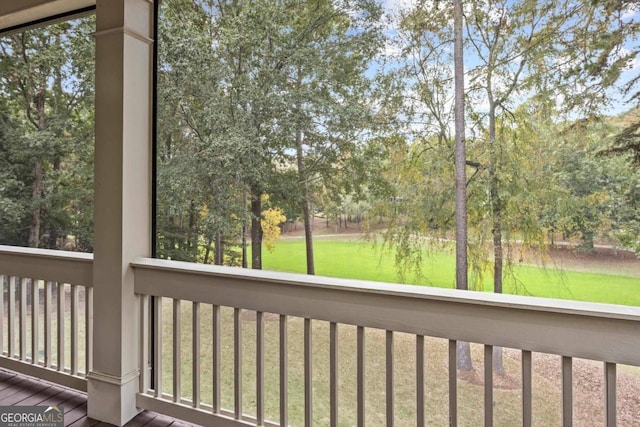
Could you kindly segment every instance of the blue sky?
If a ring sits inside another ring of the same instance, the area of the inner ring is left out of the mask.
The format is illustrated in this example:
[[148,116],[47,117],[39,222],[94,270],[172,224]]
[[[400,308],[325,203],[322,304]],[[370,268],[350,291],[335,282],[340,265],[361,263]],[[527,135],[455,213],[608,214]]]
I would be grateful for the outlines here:
[[[631,63],[629,69],[623,72],[616,86],[608,91],[609,96],[611,100],[611,105],[603,109],[600,113],[612,115],[620,113],[631,109],[634,105],[628,102],[628,96],[625,96],[622,89],[630,80],[640,75],[640,59],[636,58]],[[427,5],[435,2],[431,0],[420,1],[416,0],[382,0],[381,4],[385,10],[387,16],[396,16],[400,10],[404,10],[415,7],[419,4]],[[640,6],[635,6],[624,13],[623,18],[627,22],[640,20]],[[465,59],[465,69],[468,71],[479,64],[478,56],[474,56],[473,52],[467,51]],[[637,51],[639,48],[638,38],[632,40],[628,40],[621,54],[632,51]],[[399,51],[398,47],[388,44],[385,53],[391,55]],[[396,30],[392,21],[387,29],[387,35],[393,36]],[[443,1],[451,1],[449,0],[440,0]]]

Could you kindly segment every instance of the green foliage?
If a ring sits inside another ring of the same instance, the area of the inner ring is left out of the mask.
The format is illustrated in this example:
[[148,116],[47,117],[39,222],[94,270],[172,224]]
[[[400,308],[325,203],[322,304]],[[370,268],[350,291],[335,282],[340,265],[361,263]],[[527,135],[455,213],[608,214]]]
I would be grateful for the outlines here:
[[[359,179],[362,133],[371,123],[371,105],[367,102],[371,81],[364,75],[382,43],[380,28],[380,8],[372,1],[260,1],[248,3],[177,0],[161,4],[159,56],[159,121],[158,226],[159,256],[196,260],[199,234],[205,236],[205,242],[222,233],[225,240],[238,241],[248,227],[259,227],[262,209],[257,207],[248,212],[247,200],[261,200],[262,195],[269,194],[272,203],[288,210],[298,210],[302,200],[311,198],[319,188],[327,188],[333,193],[350,193],[363,184]],[[207,217],[195,215],[202,207],[206,207]]]
[[3,95],[0,107],[0,182],[0,208],[3,213],[0,222],[0,242],[4,244],[61,248],[91,251],[93,246],[93,117],[94,47],[91,33],[95,31],[94,19],[90,17],[5,36],[0,41],[0,91]]

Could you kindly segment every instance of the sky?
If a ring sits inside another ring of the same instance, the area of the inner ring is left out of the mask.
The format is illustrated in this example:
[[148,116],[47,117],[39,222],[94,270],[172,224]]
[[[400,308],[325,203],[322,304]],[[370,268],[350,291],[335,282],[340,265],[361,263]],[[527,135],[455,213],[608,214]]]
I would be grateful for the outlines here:
[[[616,87],[611,88],[608,93],[612,103],[608,106],[603,106],[601,114],[614,115],[622,113],[634,107],[635,104],[629,103],[629,96],[624,94],[622,89],[628,82],[640,75],[640,59],[636,57],[630,64],[629,68],[623,72],[617,83]],[[381,4],[384,9],[387,16],[397,16],[399,11],[409,9],[414,7],[418,4],[432,4],[436,2],[433,0],[417,1],[419,0],[382,0]],[[640,21],[640,5],[633,5],[623,14],[622,19],[628,22],[634,21],[636,22]],[[480,63],[479,59],[473,51],[467,50],[465,53],[465,69],[467,73]],[[621,53],[622,54],[640,50],[640,44],[638,38],[634,40],[629,40],[624,47]],[[397,55],[400,51],[400,47],[391,43],[387,43],[384,54],[390,56]],[[387,36],[394,36],[397,32],[396,24],[392,19],[386,30]],[[478,109],[481,111],[487,108],[479,104]],[[470,80],[469,75],[467,75],[466,82]],[[561,103],[562,99],[558,97],[557,101]],[[475,0],[485,2],[488,0]],[[443,1],[452,1],[450,0],[440,0]],[[639,86],[636,91],[640,89]]]

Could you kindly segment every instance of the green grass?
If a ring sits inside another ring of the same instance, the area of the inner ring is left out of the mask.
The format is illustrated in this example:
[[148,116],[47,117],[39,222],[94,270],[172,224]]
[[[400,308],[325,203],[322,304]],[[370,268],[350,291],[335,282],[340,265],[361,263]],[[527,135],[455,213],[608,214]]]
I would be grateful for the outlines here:
[[[625,275],[563,270],[551,267],[541,267],[525,265],[517,265],[512,268],[513,274],[505,278],[505,293],[511,293],[544,297],[627,305],[640,306],[640,278]],[[314,246],[316,269],[318,275],[396,283],[401,282],[394,261],[394,254],[390,252],[382,252],[379,246],[355,240],[316,239]],[[408,273],[404,282],[408,284],[453,288],[455,279],[455,259],[453,255],[443,250],[425,252],[421,277]],[[300,240],[284,240],[277,243],[274,252],[263,251],[263,268],[270,270],[297,272],[302,273],[306,272],[304,242]],[[491,271],[486,271],[482,282],[483,290],[492,291],[492,280]]]

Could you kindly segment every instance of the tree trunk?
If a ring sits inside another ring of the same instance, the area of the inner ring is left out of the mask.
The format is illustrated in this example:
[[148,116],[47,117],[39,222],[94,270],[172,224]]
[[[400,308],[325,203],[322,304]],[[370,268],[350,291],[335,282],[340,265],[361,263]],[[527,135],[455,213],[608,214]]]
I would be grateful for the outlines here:
[[42,160],[36,160],[34,168],[34,180],[32,188],[32,203],[34,204],[32,214],[32,219],[29,232],[28,246],[36,249],[39,245],[41,222],[41,210],[40,203],[42,194],[43,180],[43,175]]
[[[307,274],[311,275],[315,275],[315,269],[313,247],[312,222],[309,195],[307,171],[305,167],[303,144],[304,142],[304,135],[302,130],[298,128],[295,135],[296,149],[296,156],[299,180],[302,188],[302,193],[301,208],[303,217],[304,225],[305,242],[306,258]],[[302,69],[298,65],[296,84],[299,90],[302,86]],[[301,112],[300,105],[296,105],[296,110],[299,116]]]
[[248,268],[247,251],[247,230],[248,224],[246,212],[247,198],[246,189],[243,192],[243,215],[242,230],[241,243],[242,249],[241,247],[242,255],[242,268]]
[[217,265],[224,265],[224,247],[223,238],[221,233],[217,233],[215,237],[215,245],[214,264]]
[[197,208],[193,199],[190,203],[190,210],[188,227],[186,239],[186,247],[189,255],[193,261],[197,260],[198,252],[198,235],[196,230],[197,220]]
[[[463,15],[462,0],[455,0],[454,5],[454,75],[455,97],[455,148],[456,182],[456,289],[468,290],[467,239],[466,175],[465,129],[464,110],[464,76],[463,35],[462,31],[463,21]],[[461,370],[473,371],[473,366],[470,351],[470,344],[466,342],[457,342],[457,368]]]
[[299,179],[301,183],[303,192],[302,197],[301,206],[304,224],[305,238],[306,258],[307,274],[311,275],[315,275],[315,269],[313,248],[312,221],[311,215],[307,181],[303,149],[303,135],[301,131],[297,129],[296,134],[297,162]]
[[[32,201],[33,205],[32,218],[29,233],[28,247],[38,248],[39,244],[41,225],[41,203],[43,188],[43,166],[42,159],[36,159],[34,167],[34,180],[32,188]],[[38,120],[37,123],[38,131],[44,131],[46,127],[46,114],[45,110],[46,94],[45,89],[39,89],[34,97],[34,102],[36,106]]]
[[[502,244],[502,209],[500,205],[498,189],[497,188],[497,182],[491,182],[491,191],[490,191],[492,202],[493,211],[492,215],[493,223],[492,236],[493,234],[494,258],[494,293],[503,293],[503,282],[502,278],[503,272],[503,252],[504,252]],[[491,181],[498,181],[494,177]]]
[[[48,239],[47,248],[52,249],[63,249],[64,245],[64,241],[65,235],[59,236],[59,230],[54,221],[49,221],[46,228],[48,235]],[[58,209],[59,202],[57,202],[58,197],[56,197],[57,187],[53,186],[49,191],[51,197],[51,201],[49,204],[49,208],[51,212],[55,212],[56,209]],[[60,170],[61,164],[61,160],[57,157],[53,162],[52,169],[55,176]],[[63,237],[62,248],[58,243],[59,237]]]
[[48,239],[47,248],[50,249],[64,249],[64,240],[60,246],[58,243],[59,237],[58,229],[54,227],[49,226],[48,231]]
[[582,239],[581,237],[581,242],[578,247],[579,250],[586,253],[593,253],[595,249],[594,242],[594,232],[584,227],[581,231]]
[[466,162],[465,131],[464,104],[464,76],[462,30],[462,0],[456,0],[455,5],[455,46],[454,50],[455,82],[455,157],[456,193],[455,197],[456,239],[456,289],[468,290],[467,229]]
[[307,274],[311,275],[315,275],[315,268],[313,246],[313,239],[311,223],[310,209],[310,205],[307,197],[305,196],[302,202],[302,209],[305,220],[304,224],[305,232],[306,263],[307,267]]
[[261,214],[262,210],[261,203],[261,194],[255,190],[251,196],[251,246],[252,250],[251,257],[251,269],[262,269],[262,241],[263,233],[261,223]]
[[242,243],[242,268],[246,268],[248,267],[247,254],[247,238],[246,234],[247,232],[247,228],[246,224],[243,224],[242,229],[242,239],[241,237]]
[[[502,242],[502,203],[499,191],[499,179],[496,172],[497,155],[496,150],[496,120],[495,105],[490,100],[489,115],[489,129],[490,151],[489,169],[490,187],[490,196],[493,226],[492,230],[494,251],[494,293],[503,293],[503,256],[504,252]],[[493,364],[494,372],[501,375],[505,374],[501,347],[494,347],[493,360]]]
[[213,241],[210,237],[205,248],[205,253],[203,261],[204,264],[207,264],[208,262],[209,255],[211,251],[211,246],[213,242]]
[[470,343],[465,341],[457,341],[457,369],[463,371],[474,371],[473,364],[471,357]]

